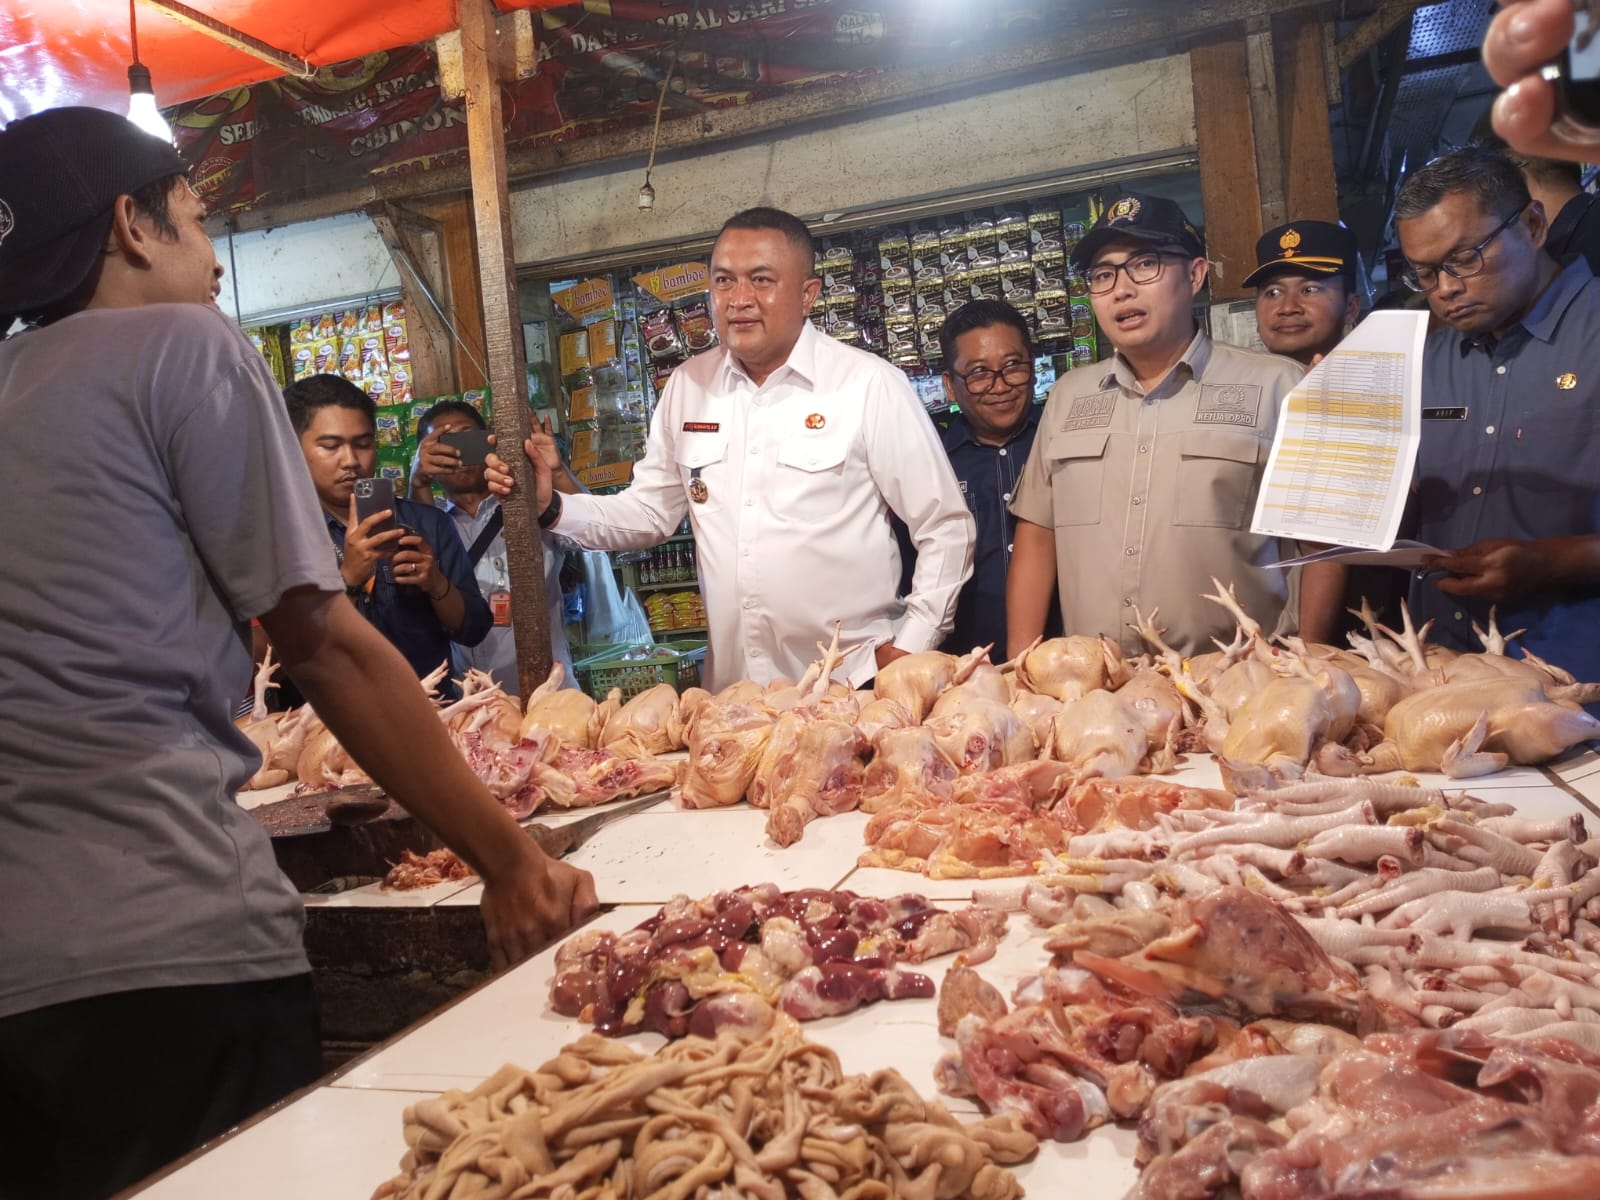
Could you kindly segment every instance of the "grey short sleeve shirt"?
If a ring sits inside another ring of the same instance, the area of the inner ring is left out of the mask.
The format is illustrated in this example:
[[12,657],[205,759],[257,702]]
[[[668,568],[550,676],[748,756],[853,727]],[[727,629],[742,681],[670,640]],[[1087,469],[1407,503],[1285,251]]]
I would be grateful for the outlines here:
[[1135,605],[1147,614],[1158,607],[1170,644],[1184,653],[1208,650],[1213,637],[1229,640],[1234,624],[1223,608],[1201,597],[1212,589],[1211,576],[1233,583],[1243,606],[1269,632],[1295,629],[1298,577],[1267,565],[1293,555],[1296,547],[1249,532],[1259,482],[1269,454],[1282,399],[1301,378],[1302,368],[1290,359],[1218,343],[1199,331],[1179,362],[1159,385],[1145,394],[1121,359],[1073,370],[1052,388],[1011,512],[1055,533],[1061,613],[1067,634],[1105,634],[1131,655],[1146,649],[1131,627]]
[[213,307],[157,304],[134,309],[92,310],[0,343],[0,470],[8,485],[8,514],[0,538],[0,807],[0,1016],[91,995],[139,988],[274,978],[308,969],[300,943],[302,904],[275,864],[267,836],[233,798],[260,761],[231,718],[250,678],[248,623],[296,586],[342,590],[303,459],[274,380],[248,340]]

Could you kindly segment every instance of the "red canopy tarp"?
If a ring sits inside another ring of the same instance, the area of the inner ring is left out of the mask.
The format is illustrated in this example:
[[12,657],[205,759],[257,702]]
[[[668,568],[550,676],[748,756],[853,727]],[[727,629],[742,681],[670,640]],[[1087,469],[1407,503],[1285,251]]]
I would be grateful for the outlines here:
[[[0,123],[61,104],[82,104],[125,112],[128,98],[127,68],[131,60],[128,0],[4,0],[0,7]],[[189,7],[318,67],[429,39],[458,26],[456,0],[187,0]],[[284,70],[195,30],[142,1],[137,8],[139,58],[151,70],[157,102],[165,107],[282,75]],[[500,10],[553,7],[560,0],[496,0]]]

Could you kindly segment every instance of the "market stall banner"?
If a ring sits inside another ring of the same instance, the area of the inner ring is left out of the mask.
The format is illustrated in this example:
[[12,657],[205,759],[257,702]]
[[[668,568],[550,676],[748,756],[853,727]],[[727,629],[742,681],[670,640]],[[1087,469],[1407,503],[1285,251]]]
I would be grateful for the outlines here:
[[[903,64],[908,56],[952,45],[958,32],[951,18],[934,20],[912,0],[849,4],[823,0],[780,0],[712,5],[660,3],[655,0],[593,0],[540,13],[539,69],[533,77],[507,87],[503,97],[508,150],[592,136],[652,120],[663,75],[672,70],[672,91],[698,108],[736,106],[802,88],[825,87]],[[177,145],[193,168],[196,189],[214,213],[284,202],[357,185],[374,176],[431,170],[466,161],[466,101],[442,97],[431,42],[374,53],[324,68],[306,78],[286,77],[228,91],[172,110]],[[981,13],[963,13],[959,31],[970,36],[979,25],[1012,38],[1025,37],[1040,17],[1038,0],[997,0]]]

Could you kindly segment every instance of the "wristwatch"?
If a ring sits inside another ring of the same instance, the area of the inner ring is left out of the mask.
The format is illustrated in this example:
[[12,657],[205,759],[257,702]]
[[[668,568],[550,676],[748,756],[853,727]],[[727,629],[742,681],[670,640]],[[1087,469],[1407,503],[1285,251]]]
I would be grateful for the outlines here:
[[540,529],[549,529],[559,520],[562,513],[561,493],[557,491],[552,491],[550,503],[537,519],[537,523]]

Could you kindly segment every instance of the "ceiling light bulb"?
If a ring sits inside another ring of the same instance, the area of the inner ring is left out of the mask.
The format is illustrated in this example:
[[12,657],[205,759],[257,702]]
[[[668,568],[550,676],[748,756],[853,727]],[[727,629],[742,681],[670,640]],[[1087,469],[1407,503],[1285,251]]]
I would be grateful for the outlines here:
[[642,211],[650,211],[654,207],[656,195],[654,188],[647,180],[641,187],[638,194],[638,208]]
[[136,61],[128,69],[130,92],[130,101],[127,114],[129,120],[139,128],[170,143],[173,137],[171,128],[162,115],[155,99],[149,69]]

